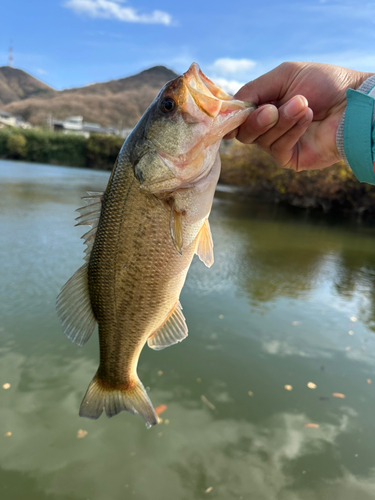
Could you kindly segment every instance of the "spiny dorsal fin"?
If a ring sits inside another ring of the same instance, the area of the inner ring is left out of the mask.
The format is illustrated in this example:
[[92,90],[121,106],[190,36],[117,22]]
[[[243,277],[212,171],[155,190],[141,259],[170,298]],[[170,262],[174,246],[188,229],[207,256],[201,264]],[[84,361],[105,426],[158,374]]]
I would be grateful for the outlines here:
[[183,238],[182,217],[181,212],[175,210],[175,204],[173,203],[171,208],[170,217],[170,232],[173,243],[177,251],[182,255]]
[[92,308],[89,294],[87,270],[88,264],[95,239],[96,232],[100,216],[102,204],[103,192],[87,192],[88,196],[83,198],[86,205],[76,210],[81,214],[76,220],[79,221],[77,225],[88,225],[92,227],[87,233],[82,236],[87,247],[85,251],[85,258],[86,262],[68,281],[64,286],[56,300],[57,312],[65,334],[75,343],[81,346],[87,342],[91,335],[95,327],[96,321]]
[[210,228],[209,223],[207,218],[205,221],[198,235],[196,253],[201,261],[208,267],[211,267],[214,261],[213,242]]
[[186,338],[188,334],[188,330],[180,302],[178,302],[171,312],[164,324],[148,339],[148,346],[155,350],[160,350],[179,342]]
[[57,298],[56,306],[58,315],[64,332],[71,341],[81,346],[87,342],[91,335],[95,327],[96,321],[92,308],[89,293],[87,271],[88,263],[85,263],[68,281],[64,286]]

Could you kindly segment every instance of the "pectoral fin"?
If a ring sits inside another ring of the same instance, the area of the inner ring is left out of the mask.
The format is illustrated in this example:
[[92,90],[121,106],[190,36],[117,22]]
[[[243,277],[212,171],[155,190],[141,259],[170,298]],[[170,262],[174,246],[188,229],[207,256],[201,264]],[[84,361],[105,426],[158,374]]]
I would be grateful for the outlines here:
[[173,202],[171,209],[170,216],[170,232],[173,243],[177,251],[182,255],[183,237],[182,217],[181,212],[175,210],[175,206]]
[[178,302],[164,323],[148,340],[148,346],[155,350],[161,350],[169,346],[180,342],[188,336],[188,330],[180,302]]
[[197,240],[197,244],[196,253],[201,261],[208,267],[211,267],[214,261],[213,246],[213,242],[210,228],[209,224],[208,219],[206,219],[198,235]]

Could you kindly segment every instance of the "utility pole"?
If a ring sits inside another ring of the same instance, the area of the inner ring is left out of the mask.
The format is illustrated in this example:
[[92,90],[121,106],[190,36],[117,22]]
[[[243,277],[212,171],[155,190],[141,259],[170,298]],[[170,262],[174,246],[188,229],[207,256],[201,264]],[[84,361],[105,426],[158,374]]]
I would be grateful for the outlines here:
[[13,68],[13,50],[12,43],[9,48],[9,67]]

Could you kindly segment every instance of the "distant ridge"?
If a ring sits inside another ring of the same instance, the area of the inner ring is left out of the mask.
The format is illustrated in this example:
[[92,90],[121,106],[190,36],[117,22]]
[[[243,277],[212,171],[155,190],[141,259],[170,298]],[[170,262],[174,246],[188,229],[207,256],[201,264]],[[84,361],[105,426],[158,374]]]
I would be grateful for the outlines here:
[[177,74],[163,66],[156,66],[132,76],[102,83],[97,83],[81,87],[57,91],[36,79],[24,71],[8,67],[0,67],[0,106],[4,110],[21,115],[25,119],[34,125],[42,126],[46,124],[48,116],[52,114],[53,118],[62,119],[71,115],[82,115],[85,121],[99,123],[105,126],[113,125],[123,127],[133,127],[164,84],[168,81],[176,78]]
[[62,91],[64,93],[69,93],[94,94],[98,93],[100,94],[109,93],[116,94],[128,90],[135,90],[144,85],[150,85],[153,87],[157,87],[161,88],[166,82],[177,77],[177,74],[171,70],[163,66],[155,66],[132,76],[106,82],[102,83],[96,83],[82,87],[69,89]]
[[0,69],[0,106],[13,102],[18,101],[43,94],[53,95],[56,91],[47,85],[22,70],[3,65]]

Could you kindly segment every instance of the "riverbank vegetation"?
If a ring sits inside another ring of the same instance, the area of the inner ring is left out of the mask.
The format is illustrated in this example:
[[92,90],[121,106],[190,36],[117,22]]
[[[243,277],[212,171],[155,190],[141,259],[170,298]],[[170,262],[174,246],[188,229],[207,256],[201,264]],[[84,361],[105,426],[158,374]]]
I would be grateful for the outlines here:
[[9,128],[0,130],[0,158],[22,160],[30,162],[81,167],[106,170],[111,170],[121,147],[124,141],[121,137],[97,134],[87,138],[82,135],[57,133],[52,131],[40,129],[24,129]]
[[[240,187],[243,193],[272,201],[287,203],[295,206],[318,209],[325,211],[344,210],[364,214],[375,214],[375,186],[359,183],[344,162],[340,162],[327,169],[297,173],[290,170],[281,169],[271,157],[254,145],[243,145],[236,141],[224,141],[221,149],[222,169],[220,182]],[[0,158],[22,160],[32,162],[82,167],[105,170],[111,170],[123,142],[123,138],[106,135],[93,135],[89,138],[80,135],[62,134],[40,129],[10,129],[0,129]]]
[[301,207],[319,209],[325,211],[348,211],[360,214],[375,214],[375,186],[358,182],[351,170],[343,161],[337,163],[326,169],[300,172],[280,168],[270,155],[264,152],[254,145],[244,145],[236,141],[232,141],[222,148],[221,158],[222,162],[221,183],[242,187],[246,193],[260,198],[289,204]]

